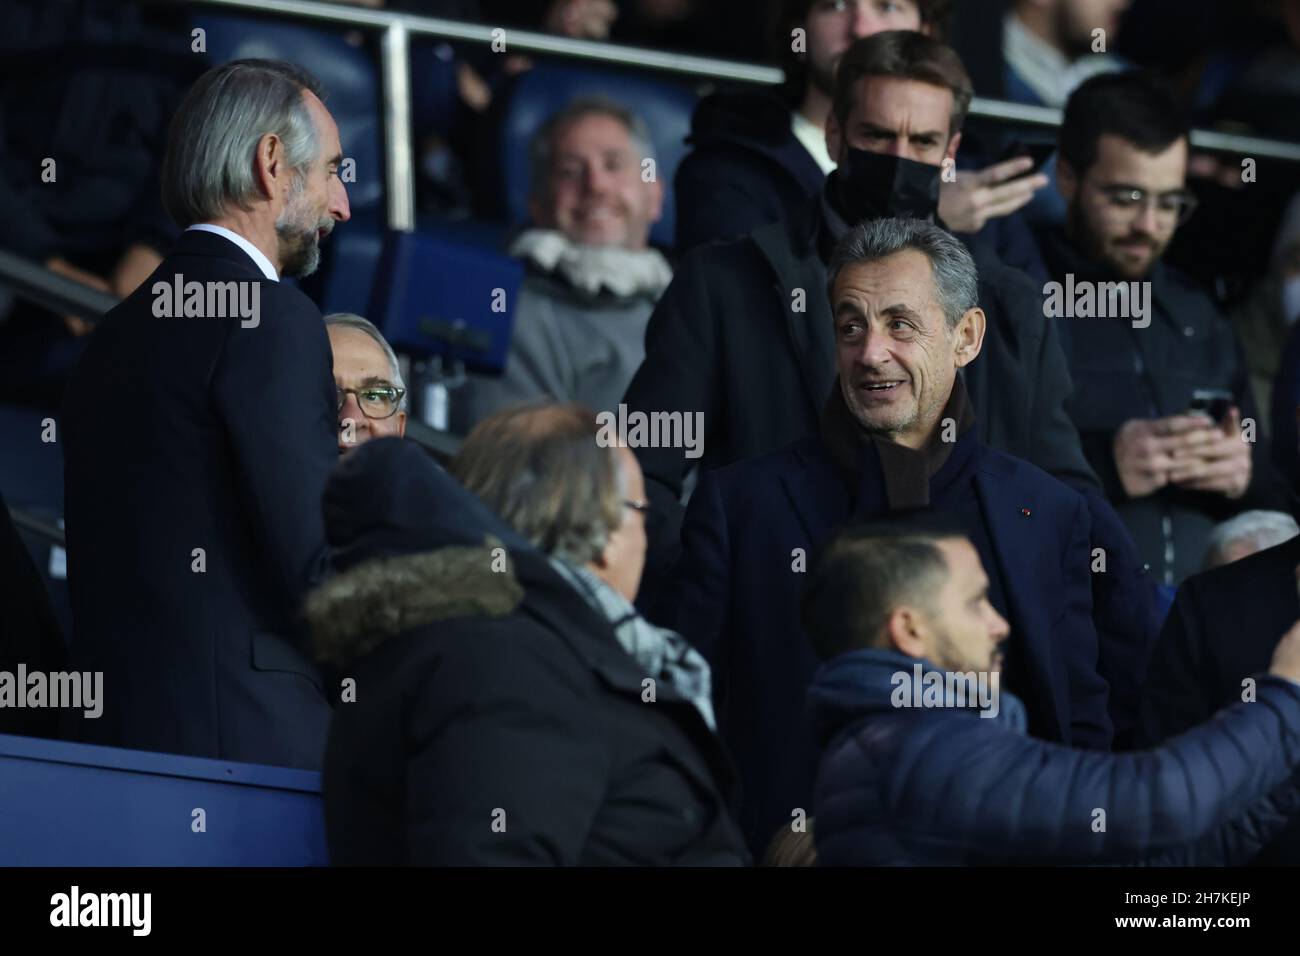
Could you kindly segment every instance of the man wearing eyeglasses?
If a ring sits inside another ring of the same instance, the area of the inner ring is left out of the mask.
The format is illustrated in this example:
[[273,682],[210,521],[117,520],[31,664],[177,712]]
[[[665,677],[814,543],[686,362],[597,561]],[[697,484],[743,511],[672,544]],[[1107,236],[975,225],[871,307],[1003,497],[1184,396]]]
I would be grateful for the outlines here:
[[406,392],[397,358],[391,347],[374,325],[360,316],[349,313],[334,313],[324,317],[332,351],[339,424],[338,447],[340,455],[371,439],[383,437],[404,437],[406,426]]
[[1286,508],[1267,457],[1238,339],[1203,289],[1160,261],[1179,227],[1195,211],[1196,199],[1185,186],[1190,129],[1176,94],[1148,75],[1132,72],[1097,76],[1081,85],[1068,101],[1060,134],[1058,180],[1069,211],[1064,230],[1041,230],[1038,240],[1053,280],[1099,301],[1116,282],[1131,290],[1125,303],[1146,303],[1144,316],[1128,307],[1106,317],[1080,317],[1071,310],[1058,320],[1075,388],[1068,409],[1081,435],[1084,451],[1158,581],[1171,588],[1197,569],[1214,523],[1251,508]]

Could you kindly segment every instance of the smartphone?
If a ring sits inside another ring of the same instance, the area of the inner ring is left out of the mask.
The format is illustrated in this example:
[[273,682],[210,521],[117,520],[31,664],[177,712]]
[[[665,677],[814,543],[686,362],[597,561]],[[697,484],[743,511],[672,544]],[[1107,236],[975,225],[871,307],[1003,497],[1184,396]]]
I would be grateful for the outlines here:
[[1028,155],[1034,163],[1030,169],[1016,178],[1020,178],[1038,173],[1056,151],[1056,143],[1050,142],[1026,143],[1020,140],[1013,140],[997,161],[1000,162]]
[[1189,412],[1207,415],[1220,425],[1224,423],[1235,400],[1231,391],[1224,389],[1195,389],[1189,407]]

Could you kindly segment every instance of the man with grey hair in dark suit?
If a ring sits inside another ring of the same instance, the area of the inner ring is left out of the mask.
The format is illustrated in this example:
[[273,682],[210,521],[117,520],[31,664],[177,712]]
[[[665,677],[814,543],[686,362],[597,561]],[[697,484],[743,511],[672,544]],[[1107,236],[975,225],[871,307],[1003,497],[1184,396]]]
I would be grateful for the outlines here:
[[329,343],[318,307],[279,278],[309,275],[319,262],[319,243],[350,211],[337,171],[342,157],[337,129],[316,79],[288,63],[242,59],[207,72],[191,88],[172,122],[161,175],[164,205],[184,231],[176,246],[138,290],[105,316],[69,383],[63,416],[69,579],[74,619],[73,654],[80,668],[104,673],[105,699],[102,718],[82,722],[78,736],[92,743],[313,769],[320,764],[330,708],[322,678],[301,650],[295,613],[302,594],[321,579],[327,563],[321,500],[327,472],[336,459],[336,400]]

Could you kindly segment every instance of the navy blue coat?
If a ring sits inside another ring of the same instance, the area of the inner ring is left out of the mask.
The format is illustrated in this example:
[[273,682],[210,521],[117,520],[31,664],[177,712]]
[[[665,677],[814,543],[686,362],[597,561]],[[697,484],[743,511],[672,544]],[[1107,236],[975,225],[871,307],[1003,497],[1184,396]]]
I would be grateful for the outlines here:
[[716,93],[701,100],[692,118],[692,129],[687,141],[693,148],[680,163],[673,181],[677,202],[676,248],[682,253],[708,242],[739,237],[760,226],[786,218],[818,193],[826,176],[793,132],[790,107],[781,99],[768,93]]
[[[804,699],[818,662],[800,623],[798,604],[803,582],[794,548],[808,556],[851,520],[855,504],[818,438],[811,437],[784,450],[704,474],[690,502],[682,532],[682,553],[674,572],[675,627],[705,653],[713,668],[719,729],[738,760],[742,783],[740,821],[752,848],[759,852],[796,809],[810,807],[817,750]],[[981,445],[973,449],[973,485],[1006,588],[1013,654],[1018,655],[1035,701],[1029,701],[1031,721],[1042,736],[1076,746],[1108,748],[1113,727],[1107,713],[1107,685],[1098,672],[1098,641],[1092,618],[1089,511],[1083,496],[1031,465]],[[958,446],[974,436],[967,431]]]
[[1076,750],[1030,738],[1010,726],[1005,699],[998,719],[984,719],[974,710],[945,707],[914,709],[893,706],[894,672],[910,673],[917,660],[892,651],[862,650],[840,655],[819,669],[808,697],[825,747],[818,769],[813,827],[820,865],[1176,864],[1238,865],[1250,857],[1300,805],[1300,684],[1261,675],[1255,703],[1237,703],[1159,749],[1136,754],[1109,754]]
[[[79,735],[89,742],[190,755],[316,769],[323,757],[330,712],[321,677],[307,656],[296,614],[301,596],[322,578],[328,562],[321,502],[327,474],[337,459],[337,412],[329,342],[317,307],[296,288],[266,279],[249,256],[223,236],[190,230],[137,291],[105,315],[68,385],[62,421],[69,581],[74,620],[73,659],[79,668],[104,672],[105,699],[102,717],[83,721]],[[257,283],[261,321],[245,328],[238,318],[154,317],[154,282],[172,283],[177,274],[190,280]]]

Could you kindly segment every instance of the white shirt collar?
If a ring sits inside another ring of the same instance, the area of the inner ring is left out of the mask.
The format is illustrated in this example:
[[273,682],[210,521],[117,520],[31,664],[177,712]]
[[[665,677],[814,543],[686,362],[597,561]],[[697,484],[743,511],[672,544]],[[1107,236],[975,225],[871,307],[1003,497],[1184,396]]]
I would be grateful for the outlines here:
[[817,126],[796,110],[792,118],[792,132],[802,145],[809,153],[825,175],[829,175],[837,165],[830,155],[826,145],[824,128]]
[[205,231],[224,237],[238,246],[252,259],[268,280],[279,282],[279,277],[275,269],[270,261],[261,250],[242,236],[224,227],[208,223],[200,223],[189,227],[184,231]]

